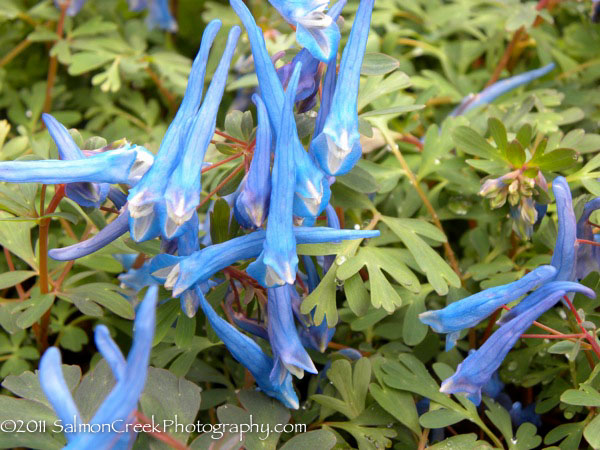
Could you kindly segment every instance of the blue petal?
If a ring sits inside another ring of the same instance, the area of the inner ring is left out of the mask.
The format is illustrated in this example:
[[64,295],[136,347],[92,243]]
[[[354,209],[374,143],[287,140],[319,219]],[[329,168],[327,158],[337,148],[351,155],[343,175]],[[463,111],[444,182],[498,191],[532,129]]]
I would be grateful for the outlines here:
[[170,32],[176,32],[178,28],[177,23],[173,16],[171,14],[169,8],[169,0],[150,0],[149,10],[149,14],[147,18],[147,23],[149,28],[157,27]]
[[293,229],[293,219],[292,215],[295,183],[294,145],[298,138],[293,113],[293,104],[302,64],[298,64],[295,68],[288,89],[282,114],[281,127],[277,135],[276,150],[272,174],[272,187],[269,213],[263,252],[258,260],[250,265],[247,271],[252,277],[257,265],[266,265],[265,281],[269,286],[294,283],[297,269],[298,259],[295,249],[296,245]]
[[317,59],[324,62],[329,62],[335,57],[338,45],[341,37],[339,29],[335,22],[329,19],[326,27],[318,26],[305,26],[299,20],[296,30],[296,38],[299,44],[310,51],[311,54]]
[[326,119],[322,132],[311,142],[311,149],[323,171],[330,175],[340,175],[349,172],[361,155],[360,137],[358,129],[357,102],[361,68],[368,36],[374,0],[361,0],[347,44],[343,52],[341,60],[338,80],[332,100],[332,107]]
[[94,237],[73,245],[59,249],[53,249],[49,250],[48,255],[55,260],[64,261],[72,260],[86,256],[106,246],[127,232],[129,227],[128,226],[129,214],[127,210],[122,213],[114,220],[97,233]]
[[[217,272],[239,261],[257,257],[261,253],[266,233],[262,229],[255,232],[207,247],[187,257],[177,257],[169,255],[159,255],[153,259],[152,274],[156,277],[156,271],[174,266],[165,282],[165,289],[173,288],[173,296],[177,296],[197,282],[205,282]],[[294,233],[298,244],[330,242],[338,240],[362,239],[373,238],[379,236],[379,230],[339,230],[322,227],[294,227]]]
[[[501,306],[517,299],[541,284],[556,277],[557,270],[552,266],[540,266],[519,280],[505,285],[490,288],[453,303],[441,310],[424,312],[419,315],[419,319],[438,333],[452,333],[474,326],[486,318]],[[447,340],[446,351],[450,350],[454,345],[454,335]]]
[[[310,357],[302,345],[299,338],[293,316],[290,292],[291,286],[285,285],[280,287],[268,289],[268,328],[269,340],[275,356],[280,359],[288,371],[299,378],[302,378],[304,370],[316,374],[317,371]],[[270,375],[272,380],[276,379],[273,373]]]
[[21,183],[26,182],[33,182],[47,184],[58,184],[84,182],[120,184],[118,183],[134,185],[141,175],[140,171],[145,171],[152,163],[152,155],[140,146],[134,146],[96,154],[85,159],[75,160],[45,160],[23,161],[8,161],[0,162],[0,181]]
[[97,325],[94,333],[95,343],[97,348],[109,365],[117,381],[122,380],[127,369],[127,363],[120,349],[110,336],[110,332],[105,325]]
[[234,358],[248,369],[253,376],[259,388],[266,394],[279,400],[286,406],[293,409],[298,409],[299,405],[298,398],[293,389],[290,373],[286,374],[282,382],[273,383],[269,376],[273,368],[273,360],[265,354],[256,342],[241,333],[218,315],[200,292],[196,288],[200,304],[209,322],[217,335],[223,342]]
[[133,344],[127,359],[127,366],[123,376],[117,382],[113,389],[102,403],[90,421],[90,425],[112,423],[116,431],[96,433],[79,433],[70,445],[73,448],[108,448],[121,438],[126,424],[135,421],[133,414],[137,407],[138,400],[144,388],[154,333],[155,323],[155,312],[158,293],[158,288],[154,286],[149,288],[147,294],[138,308],[134,325],[134,335]]
[[569,281],[573,280],[575,269],[576,237],[576,231],[577,225],[575,215],[573,210],[571,193],[567,182],[564,177],[560,176],[554,179],[552,185],[552,189],[555,196],[558,219],[558,235],[551,263],[558,271],[554,279],[557,281]]
[[[183,141],[190,125],[190,121],[194,118],[200,106],[207,62],[211,47],[221,26],[221,20],[213,20],[206,27],[203,34],[200,48],[193,63],[183,100],[161,143],[154,165],[150,169],[137,186],[131,189],[128,197],[132,218],[130,225],[132,238],[137,241],[149,239],[157,236],[161,232],[155,217],[165,215],[164,202],[162,196],[171,174],[179,162],[183,148]],[[139,220],[144,220],[143,224],[135,224]]]
[[[82,422],[79,412],[64,378],[61,365],[61,356],[57,347],[50,347],[44,354],[40,361],[39,378],[42,389],[57,415],[66,429],[73,429],[73,424]],[[74,433],[66,433],[67,440],[70,441],[74,438]]]
[[185,139],[183,152],[180,161],[171,175],[164,194],[167,213],[162,229],[163,235],[169,238],[174,236],[183,223],[187,222],[194,213],[200,202],[201,186],[201,166],[208,146],[213,137],[216,124],[216,118],[226,82],[230,63],[241,31],[239,27],[233,26],[229,33],[225,50],[205,96],[201,108],[191,124]]
[[245,228],[260,228],[265,220],[268,213],[271,188],[270,166],[271,162],[271,129],[266,109],[259,95],[255,94],[253,100],[257,107],[258,125],[256,136],[256,143],[251,164],[247,175],[242,183],[242,187],[235,199],[234,213],[237,221]]
[[464,98],[459,106],[453,110],[450,116],[458,116],[464,114],[474,108],[491,102],[502,95],[520,86],[528,83],[549,73],[555,68],[555,64],[552,63],[539,69],[529,71],[497,82],[486,88],[478,94],[474,95],[472,94]]
[[[481,402],[481,389],[488,382],[499,367],[505,357],[521,336],[532,324],[537,318],[557,303],[568,290],[581,289],[577,283],[568,282],[558,283],[554,282],[543,286],[528,297],[528,308],[508,322],[503,325],[491,335],[479,349],[468,356],[458,367],[454,375],[444,381],[441,386],[440,391],[447,394],[458,393],[466,393],[468,398],[477,405]],[[586,293],[595,298],[594,292],[588,289]]]

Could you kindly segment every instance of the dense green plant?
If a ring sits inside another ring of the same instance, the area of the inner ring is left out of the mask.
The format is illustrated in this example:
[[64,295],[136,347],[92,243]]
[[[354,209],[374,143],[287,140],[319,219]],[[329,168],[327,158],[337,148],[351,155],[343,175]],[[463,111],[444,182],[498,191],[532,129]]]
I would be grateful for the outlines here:
[[[315,290],[302,289],[301,313],[336,329],[326,352],[309,351],[320,373],[295,382],[301,408],[293,410],[255,390],[251,374],[228,353],[201,311],[191,319],[161,285],[149,371],[136,416],[138,422],[170,420],[177,415],[180,423],[243,424],[307,424],[308,433],[245,433],[233,428],[221,435],[173,429],[139,434],[134,448],[207,448],[217,440],[226,448],[459,448],[600,448],[598,301],[576,294],[572,309],[560,303],[545,313],[509,353],[494,380],[504,396],[496,402],[486,390],[479,408],[461,394],[450,396],[438,391],[472,349],[480,348],[495,329],[501,310],[460,336],[456,346],[446,353],[442,337],[417,318],[426,310],[436,310],[485,289],[513,282],[543,264],[550,264],[558,232],[556,201],[550,188],[557,175],[567,178],[577,218],[589,200],[600,195],[600,93],[600,26],[590,21],[590,2],[442,0],[377,0],[373,11],[357,106],[363,156],[349,173],[336,177],[330,200],[344,229],[381,231],[375,239],[297,245],[301,273],[312,260],[322,278]],[[0,161],[58,159],[58,151],[41,118],[48,112],[66,126],[81,150],[120,148],[126,140],[156,153],[183,95],[205,25],[217,17],[228,31],[240,22],[228,2],[180,0],[170,2],[179,30],[171,33],[147,26],[144,13],[130,11],[125,0],[89,0],[73,18],[50,0],[0,0]],[[122,349],[130,349],[135,309],[148,289],[133,290],[126,276],[162,251],[159,238],[137,243],[127,234],[94,253],[67,263],[47,258],[48,250],[73,244],[93,236],[115,219],[117,211],[110,203],[98,209],[83,207],[64,195],[64,186],[29,183],[0,183],[0,364],[0,421],[45,421],[51,424],[57,418],[40,387],[37,371],[42,353],[51,345],[61,349],[65,379],[84,420],[88,422],[115,381],[93,342],[95,326],[105,325]],[[214,137],[206,155],[199,212],[200,224],[208,217],[213,245],[243,235],[224,197],[236,192],[249,165],[259,122],[249,99],[257,84],[248,37],[242,32],[232,62]],[[225,319],[260,317],[266,294],[246,273],[246,261],[220,270],[206,298]],[[248,6],[263,31],[270,55],[285,51],[277,66],[290,62],[300,49],[293,30],[267,1],[248,0]],[[552,63],[557,67],[540,78],[470,110],[468,97],[499,81]],[[19,433],[0,428],[0,447],[61,448],[66,436],[49,428],[44,432]],[[206,70],[205,92],[226,46],[227,32],[217,34]],[[315,125],[315,110],[295,115],[299,138],[308,147]],[[345,45],[359,1],[349,0],[338,23]],[[600,294],[598,271],[591,271],[581,283]],[[322,257],[329,258],[329,270],[323,269]],[[464,98],[463,110],[453,110]]]

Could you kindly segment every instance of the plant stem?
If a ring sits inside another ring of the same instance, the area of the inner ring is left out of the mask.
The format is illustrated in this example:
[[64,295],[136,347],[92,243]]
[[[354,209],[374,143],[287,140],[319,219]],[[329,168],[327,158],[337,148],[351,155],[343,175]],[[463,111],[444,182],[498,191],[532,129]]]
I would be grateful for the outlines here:
[[[14,266],[10,252],[6,247],[3,247],[3,249],[6,261],[10,271],[15,271],[15,266]],[[20,282],[15,285],[20,300],[24,300],[27,297],[25,292]]]
[[[154,432],[151,431],[146,433],[163,442],[173,448],[177,450],[186,450],[189,448],[177,440],[168,433],[164,431]],[[136,419],[138,423],[146,425],[152,425],[152,421],[140,412],[136,410],[134,413]]]
[[27,48],[33,42],[26,38],[18,44],[1,59],[0,60],[0,68],[12,61],[12,60]]
[[176,111],[177,107],[175,96],[167,89],[165,87],[157,74],[149,66],[144,69],[156,85],[159,91],[163,96],[167,102],[170,111],[173,113]]
[[571,310],[582,332],[592,347],[592,349],[598,358],[600,359],[600,346],[596,340],[595,336],[591,336],[585,328],[582,323],[583,323],[576,309],[570,299],[565,295],[563,298]]
[[[49,66],[46,85],[45,99],[44,101],[43,112],[50,112],[52,105],[52,91],[55,83],[58,66],[58,61],[56,56],[51,56]],[[65,16],[66,18],[66,12],[70,4],[70,0],[65,0],[60,7],[61,10],[59,19],[57,23],[56,32],[60,40],[63,35]]]
[[238,153],[227,158],[202,169],[200,173],[204,173],[210,170],[220,166],[236,159],[245,154],[243,153]]
[[247,143],[243,141],[233,137],[225,133],[218,130],[216,130],[215,133],[216,135],[220,136],[237,143],[243,145],[245,148],[247,145]]
[[214,195],[233,178],[242,170],[244,169],[244,165],[240,165],[230,174],[222,181],[220,182],[214,190],[208,193],[206,197],[202,200],[198,206],[198,208],[200,208],[210,200],[213,195]]
[[[41,294],[48,294],[50,291],[48,269],[48,237],[51,218],[40,219],[39,230],[39,285]],[[40,351],[44,351],[48,346],[47,337],[51,308],[49,308],[42,316],[39,324],[34,324],[33,329],[36,336],[37,345]],[[55,211],[65,194],[65,184],[57,185],[55,194],[50,203],[48,209],[44,210],[44,205],[46,185],[42,185],[42,190],[40,204],[40,216],[51,214]]]
[[387,132],[382,126],[380,130],[391,150],[403,169],[429,213],[435,225],[446,237],[446,239],[443,243],[444,250],[447,258],[452,268],[463,283],[464,281],[457,259],[448,241],[447,237],[437,213],[433,207],[427,196],[421,187],[416,177],[406,162],[396,143],[391,138]]

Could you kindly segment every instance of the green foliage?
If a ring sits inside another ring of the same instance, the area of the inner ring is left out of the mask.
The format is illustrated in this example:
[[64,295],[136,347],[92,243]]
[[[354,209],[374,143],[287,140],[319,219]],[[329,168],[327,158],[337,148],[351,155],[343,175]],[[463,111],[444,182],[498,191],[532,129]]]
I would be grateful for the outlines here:
[[[483,1],[377,0],[361,76],[358,110],[364,156],[351,172],[336,179],[331,200],[345,228],[381,230],[377,239],[297,246],[298,254],[312,257],[321,280],[315,290],[304,295],[299,309],[315,323],[337,328],[331,346],[325,353],[310,352],[320,372],[296,384],[301,406],[294,412],[256,390],[246,370],[231,357],[201,313],[191,319],[182,312],[179,301],[161,289],[150,369],[138,411],[150,419],[229,426],[222,432],[203,433],[166,429],[170,436],[193,449],[224,448],[270,449],[393,448],[469,449],[600,448],[600,366],[584,340],[521,339],[498,371],[508,400],[485,398],[479,409],[463,396],[439,393],[440,383],[451,375],[472,348],[478,348],[494,328],[487,319],[461,337],[455,349],[445,353],[442,338],[418,320],[419,314],[451,303],[486,288],[513,281],[550,260],[556,236],[556,208],[548,186],[558,174],[570,182],[578,216],[585,201],[600,196],[600,58],[600,26],[589,21],[590,2]],[[69,128],[80,148],[99,149],[124,138],[156,152],[183,94],[205,23],[217,17],[226,29],[240,22],[226,2],[176,0],[179,32],[171,34],[146,27],[144,13],[129,12],[126,0],[88,0],[78,16],[65,18],[63,31],[57,29],[60,13],[51,0],[0,0],[0,161],[57,158],[57,150],[40,120],[46,110]],[[118,277],[126,269],[113,255],[136,255],[137,266],[161,252],[159,240],[137,244],[127,234],[96,253],[70,263],[43,258],[42,227],[48,225],[48,248],[64,247],[94,235],[114,219],[114,211],[83,208],[64,198],[53,212],[46,211],[57,187],[0,183],[0,349],[0,420],[35,420],[51,424],[57,419],[41,390],[35,368],[46,345],[59,346],[65,355],[64,376],[84,419],[88,421],[115,381],[93,344],[93,328],[104,323],[123,350],[130,347],[135,308],[144,293],[127,287]],[[236,191],[249,163],[257,123],[255,111],[239,111],[256,84],[247,38],[241,35],[216,128],[234,140],[216,134],[205,160],[217,164],[202,175],[203,196],[214,195],[199,210],[201,224],[209,216],[211,228],[203,231],[217,244],[242,234],[225,197]],[[241,283],[233,293],[231,273],[244,274],[248,260],[217,274],[207,300],[226,318],[229,304],[248,317],[262,317],[266,293],[253,282]],[[480,92],[488,82],[536,69],[553,61],[558,66],[553,72],[460,116],[450,114],[465,96]],[[246,1],[266,35],[269,54],[287,50],[281,61],[289,62],[298,50],[292,30],[266,1]],[[0,433],[0,448],[61,448],[66,443],[63,433]],[[567,309],[559,305],[538,321],[567,336],[581,332]],[[586,329],[596,337],[600,321],[597,300],[573,299]],[[307,145],[314,131],[315,115],[310,112],[296,115],[300,139]],[[514,403],[534,407],[542,426],[514,418]],[[206,70],[209,82],[225,43],[225,33],[220,32]],[[344,45],[358,4],[351,0],[340,22]],[[150,434],[140,433],[134,448],[169,448]],[[283,432],[240,432],[251,421],[262,426],[289,425]],[[583,282],[598,292],[598,276],[592,273]],[[54,63],[58,69],[48,91],[48,71]],[[334,261],[324,272],[322,256]],[[544,216],[535,207],[549,207]],[[45,344],[39,328],[47,331]],[[527,333],[547,333],[534,328]]]

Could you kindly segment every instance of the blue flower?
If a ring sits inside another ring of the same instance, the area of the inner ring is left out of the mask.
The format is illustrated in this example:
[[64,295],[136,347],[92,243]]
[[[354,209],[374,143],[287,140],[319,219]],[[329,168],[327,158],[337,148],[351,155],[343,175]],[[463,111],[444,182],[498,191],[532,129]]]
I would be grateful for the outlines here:
[[157,27],[170,32],[176,32],[178,28],[177,23],[171,14],[169,8],[169,0],[128,0],[130,11],[141,11],[144,9],[148,9],[149,13],[146,21],[149,28]]
[[137,185],[129,191],[130,229],[132,238],[137,241],[141,241],[153,238],[159,235],[161,231],[161,223],[166,222],[166,208],[163,195],[170,177],[181,158],[185,139],[192,122],[200,107],[206,67],[211,46],[221,26],[221,20],[213,20],[207,26],[203,34],[200,48],[194,60],[183,100],[161,143],[159,151],[155,158],[155,163]]
[[[294,288],[288,285],[268,289],[268,334],[270,343],[275,357],[279,359],[284,367],[291,373],[299,378],[302,378],[304,370],[314,374],[318,373],[310,357],[302,345],[295,325],[292,306],[291,292]],[[280,375],[276,369],[270,374],[272,381],[277,380]]]
[[167,214],[166,222],[163,226],[163,235],[168,238],[175,236],[181,226],[191,218],[200,202],[201,186],[201,171],[205,153],[213,137],[216,125],[216,118],[226,82],[230,64],[240,33],[240,28],[234,25],[229,32],[226,46],[218,66],[198,112],[189,125],[189,129],[186,135],[180,161],[172,173],[164,193]]
[[455,302],[440,310],[422,312],[418,318],[438,333],[448,333],[446,340],[446,351],[453,348],[461,330],[475,326],[503,305],[515,300],[542,284],[553,279],[558,272],[554,266],[540,266],[519,280],[505,285],[490,288]]
[[266,109],[259,95],[255,94],[252,98],[257,107],[258,123],[255,147],[251,164],[247,174],[241,184],[241,188],[236,196],[234,210],[237,221],[245,228],[260,228],[265,220],[268,213],[271,190],[271,176],[270,172],[271,156],[271,129]]
[[293,105],[301,68],[300,64],[295,67],[288,89],[277,136],[276,149],[272,174],[272,185],[269,214],[263,251],[257,260],[248,267],[246,272],[257,279],[261,278],[258,274],[264,270],[265,274],[264,282],[268,286],[281,285],[285,283],[294,284],[297,269],[298,259],[296,252],[296,244],[293,229],[293,208],[295,181],[294,138],[298,139],[293,112]]
[[[164,282],[167,289],[173,289],[173,295],[177,296],[196,283],[202,283],[207,281],[217,272],[239,261],[258,257],[263,249],[266,233],[263,229],[243,236],[237,237],[222,243],[209,246],[186,257],[167,255],[159,255],[153,258],[151,272],[160,282]],[[317,243],[364,238],[373,238],[379,236],[379,230],[337,230],[324,227],[294,227],[295,240],[299,244]]]
[[477,94],[471,94],[464,98],[459,106],[458,106],[451,112],[450,116],[459,116],[481,105],[490,103],[502,95],[520,86],[528,83],[549,73],[555,68],[555,64],[551,63],[539,69],[533,70],[502,80],[496,82],[483,90]]
[[[43,112],[42,117],[47,129],[55,143],[61,160],[82,160],[86,158],[83,152],[79,148],[66,128],[52,116]],[[105,201],[110,189],[110,184],[80,183],[71,183],[66,186],[65,192],[67,196],[82,206],[87,207],[98,207]]]
[[[66,14],[71,17],[76,15],[80,11],[84,4],[85,4],[86,0],[71,0],[67,7]],[[63,5],[67,3],[67,0],[54,0],[54,3],[57,8],[61,9]]]
[[129,228],[129,212],[126,210],[115,219],[101,230],[93,237],[86,240],[70,246],[58,249],[53,249],[49,250],[48,255],[55,260],[66,261],[77,259],[93,253],[106,246],[126,233]]
[[97,153],[84,159],[54,160],[4,161],[0,163],[0,181],[19,183],[68,184],[72,183],[125,184],[134,186],[146,172],[153,163],[153,157],[151,153],[141,146],[127,144],[126,146],[104,152]]
[[[299,112],[304,112],[312,109],[316,101],[316,95],[318,91],[320,78],[319,66],[320,60],[314,57],[308,49],[304,48],[296,55],[290,63],[284,65],[277,70],[277,74],[284,88],[287,88],[288,83],[294,68],[297,63],[302,63],[302,68],[295,101],[303,103],[299,107]],[[339,16],[347,0],[340,0],[328,11],[327,15],[335,22]],[[330,66],[336,67],[335,55],[332,55]],[[337,55],[337,44],[334,50]]]
[[374,0],[361,0],[356,15],[348,41],[342,55],[337,83],[333,96],[329,113],[326,118],[321,133],[314,138],[311,144],[311,151],[315,156],[322,170],[329,175],[341,175],[350,171],[361,155],[360,135],[358,129],[357,101],[360,78],[360,72],[367,42]]
[[579,292],[591,298],[595,298],[594,291],[577,283],[565,281],[556,281],[544,285],[527,297],[521,302],[527,302],[528,307],[523,309],[520,313],[504,324],[495,332],[491,335],[479,349],[468,356],[458,367],[454,375],[444,381],[441,386],[440,391],[447,394],[458,393],[466,393],[468,398],[477,405],[481,402],[481,390],[491,378],[511,349],[516,343],[520,337],[532,324],[537,318],[553,306],[568,292]]
[[575,257],[577,249],[576,235],[577,229],[577,225],[572,203],[572,198],[568,183],[564,177],[560,176],[554,179],[552,185],[552,189],[555,196],[558,219],[558,235],[551,263],[558,271],[554,279],[557,281],[573,281],[575,273]]
[[[155,308],[157,300],[158,287],[151,287],[137,311],[137,316],[134,323],[134,333],[133,344],[126,362],[116,343],[112,340],[106,327],[101,325],[96,328],[95,334],[97,347],[111,368],[116,379],[116,384],[95,413],[89,425],[113,424],[114,428],[111,432],[104,431],[96,433],[76,432],[67,434],[68,449],[112,448],[117,445],[125,449],[132,444],[132,435],[124,433],[126,424],[133,423],[135,419],[134,414],[140,396],[144,387],[154,333],[155,321]],[[83,423],[76,405],[64,379],[62,372],[60,352],[55,346],[45,352],[40,361],[39,377],[42,390],[65,427]]]
[[272,380],[270,375],[275,365],[273,359],[264,353],[257,343],[237,330],[218,315],[199,290],[196,288],[202,309],[216,334],[223,342],[234,358],[248,369],[254,378],[259,388],[266,394],[277,399],[289,408],[298,409],[299,405],[298,398],[293,388],[289,372],[283,372],[283,378]]
[[311,52],[313,57],[321,61],[326,62],[330,61],[334,56],[340,41],[340,32],[334,18],[324,12],[329,3],[329,0],[268,0],[275,7],[285,20],[296,27],[296,38],[299,44]]
[[[231,5],[242,21],[246,29],[251,46],[257,75],[261,92],[265,93],[262,98],[268,113],[271,124],[276,136],[281,128],[281,120],[287,116],[282,115],[285,99],[284,91],[273,64],[267,52],[263,35],[250,12],[241,0],[230,0]],[[329,200],[331,194],[328,180],[309,155],[303,148],[295,130],[291,135],[296,169],[296,183],[294,205],[294,215],[301,217],[315,217],[322,212]]]

